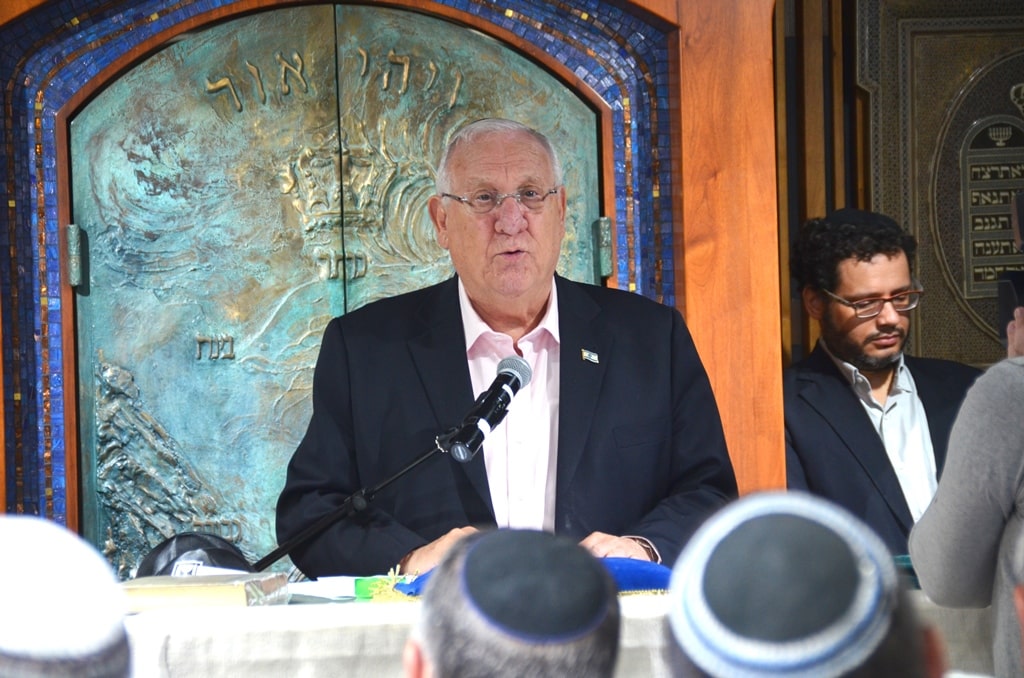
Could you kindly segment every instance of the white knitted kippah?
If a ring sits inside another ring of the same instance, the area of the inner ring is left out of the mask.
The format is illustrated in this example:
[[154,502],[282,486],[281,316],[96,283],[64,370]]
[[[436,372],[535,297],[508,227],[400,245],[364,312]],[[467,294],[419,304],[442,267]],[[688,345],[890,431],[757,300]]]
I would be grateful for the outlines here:
[[747,495],[716,513],[693,535],[674,566],[670,584],[669,624],[685,656],[713,677],[754,678],[785,675],[789,678],[826,678],[843,675],[861,664],[873,653],[887,633],[900,590],[894,560],[885,545],[864,523],[837,505],[809,494],[790,491]]
[[126,640],[123,621],[126,608],[125,599],[110,564],[89,544],[67,529],[51,521],[33,516],[6,514],[0,516],[0,580],[4,591],[0,595],[0,663],[5,658],[22,658],[39,662],[72,660],[102,652]]

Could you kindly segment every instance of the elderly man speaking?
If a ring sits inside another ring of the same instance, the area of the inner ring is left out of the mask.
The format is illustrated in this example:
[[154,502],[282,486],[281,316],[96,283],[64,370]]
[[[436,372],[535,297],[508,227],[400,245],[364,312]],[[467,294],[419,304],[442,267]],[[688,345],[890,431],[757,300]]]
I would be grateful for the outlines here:
[[293,561],[307,576],[376,574],[394,569],[410,573],[430,570],[457,540],[481,527],[537,529],[573,537],[595,556],[629,557],[671,563],[703,518],[738,494],[714,396],[694,343],[678,311],[635,294],[566,280],[555,272],[565,228],[566,194],[558,156],[545,136],[515,121],[488,119],[468,124],[453,135],[438,166],[436,193],[428,204],[438,243],[449,252],[457,275],[443,283],[370,304],[331,321],[325,331],[313,382],[313,414],[306,434],[291,459],[277,511],[278,539],[284,542],[338,507],[353,491],[374,486],[402,469],[440,433],[458,424],[491,382],[501,359],[519,355],[529,366],[533,378],[515,394],[504,419],[488,434],[481,451],[463,464],[439,454],[380,491],[367,508],[290,551]]

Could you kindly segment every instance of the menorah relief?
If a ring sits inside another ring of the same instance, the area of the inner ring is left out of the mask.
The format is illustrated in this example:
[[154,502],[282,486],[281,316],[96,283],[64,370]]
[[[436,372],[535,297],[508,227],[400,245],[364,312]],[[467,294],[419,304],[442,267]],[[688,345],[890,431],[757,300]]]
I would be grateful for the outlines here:
[[1003,147],[1013,134],[1013,128],[1009,126],[996,125],[988,128],[987,132],[990,139],[994,142],[997,147]]

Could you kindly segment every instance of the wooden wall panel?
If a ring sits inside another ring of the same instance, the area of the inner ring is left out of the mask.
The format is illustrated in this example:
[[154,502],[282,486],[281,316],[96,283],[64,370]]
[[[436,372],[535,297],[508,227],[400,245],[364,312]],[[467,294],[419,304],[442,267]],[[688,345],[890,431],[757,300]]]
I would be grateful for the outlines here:
[[0,25],[19,16],[30,9],[42,4],[47,0],[4,0],[0,5]]
[[741,492],[785,486],[781,377],[781,362],[773,45],[773,0],[707,0],[678,3],[678,83],[677,138],[680,145],[683,229],[676,241],[677,294],[708,371],[717,397]]

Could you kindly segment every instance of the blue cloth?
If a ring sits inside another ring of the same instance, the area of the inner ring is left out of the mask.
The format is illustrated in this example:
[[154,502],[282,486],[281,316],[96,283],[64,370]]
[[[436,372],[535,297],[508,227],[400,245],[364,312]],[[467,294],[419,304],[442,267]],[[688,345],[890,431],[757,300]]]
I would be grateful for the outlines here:
[[[611,557],[600,559],[611,575],[620,593],[625,592],[655,590],[659,591],[668,589],[671,570],[664,565],[636,559]],[[395,585],[395,590],[410,596],[418,596],[422,594],[423,590],[433,571],[433,569],[408,582],[401,582]]]

